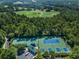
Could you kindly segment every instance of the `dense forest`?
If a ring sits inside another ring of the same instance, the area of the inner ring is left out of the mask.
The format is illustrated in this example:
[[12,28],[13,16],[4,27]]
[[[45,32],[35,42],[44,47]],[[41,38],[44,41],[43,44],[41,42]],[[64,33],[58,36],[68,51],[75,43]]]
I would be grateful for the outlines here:
[[[30,18],[23,15],[18,15],[14,13],[10,12],[8,12],[0,13],[0,38],[2,38],[2,39],[6,36],[8,36],[10,38],[20,36],[42,36],[47,35],[56,36],[60,36],[65,39],[68,40],[72,40],[76,42],[74,43],[79,45],[79,38],[78,40],[79,36],[78,33],[79,35],[79,19],[78,21],[79,17],[79,11],[69,10],[64,11],[63,9],[60,14],[53,17],[48,18],[50,17],[41,18],[43,17],[36,17]],[[0,45],[2,44],[4,40],[0,41],[1,42]]]
[[[5,42],[5,37],[8,37],[11,42],[12,38],[16,37],[27,36],[47,36],[45,35],[50,36],[59,36],[63,38],[64,38],[65,41],[68,41],[68,43],[71,47],[72,48],[75,46],[73,45],[79,46],[79,11],[77,10],[72,10],[69,9],[65,10],[59,10],[60,14],[57,15],[53,17],[34,17],[30,18],[24,15],[19,15],[13,12],[1,12],[0,15],[0,48],[2,47],[4,42]],[[1,52],[3,51],[3,55],[2,53],[0,57],[1,59],[6,59],[5,57],[1,58],[3,56],[4,56],[9,55],[13,53],[11,50],[10,53],[7,54],[8,51],[9,50],[2,50],[1,48],[0,51]],[[5,53],[5,51],[6,51],[6,54]],[[13,56],[14,56],[14,54],[12,55]],[[76,49],[75,51],[77,51]],[[12,57],[14,58],[16,57],[14,57]]]

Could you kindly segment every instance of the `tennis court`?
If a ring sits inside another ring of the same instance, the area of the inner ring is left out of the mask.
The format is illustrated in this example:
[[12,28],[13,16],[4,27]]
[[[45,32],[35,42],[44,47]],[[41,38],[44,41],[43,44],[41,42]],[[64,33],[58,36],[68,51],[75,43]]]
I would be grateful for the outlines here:
[[50,38],[48,37],[44,37],[40,38],[16,38],[13,42],[14,45],[23,44],[27,45],[29,49],[33,52],[37,51],[36,50],[31,48],[38,47],[39,45],[39,48],[42,54],[47,51],[49,52],[62,53],[69,53],[70,52],[70,48],[66,45],[63,39],[55,37]]
[[45,51],[58,53],[66,53],[70,52],[70,50],[67,46],[63,40],[64,39],[58,38],[54,37],[56,38],[43,38],[39,39],[39,44],[38,44],[42,54],[43,53],[45,52]]
[[45,40],[43,41],[45,45],[46,44],[56,44],[61,42],[57,39],[50,39],[52,40],[48,39],[50,40]]

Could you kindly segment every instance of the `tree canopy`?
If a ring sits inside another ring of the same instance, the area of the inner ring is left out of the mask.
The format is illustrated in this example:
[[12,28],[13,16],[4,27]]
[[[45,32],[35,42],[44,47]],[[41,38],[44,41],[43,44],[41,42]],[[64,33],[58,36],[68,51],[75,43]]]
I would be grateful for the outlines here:
[[0,53],[1,51],[0,55],[0,59],[16,59],[16,55],[14,50],[8,49],[0,49]]
[[0,13],[0,30],[1,30],[6,33],[7,37],[8,35],[10,39],[11,38],[19,36],[41,36],[48,35],[55,36],[53,35],[57,36],[60,36],[66,40],[70,40],[69,39],[74,41],[76,43],[73,43],[79,45],[79,34],[78,36],[79,32],[79,11],[77,10],[63,10],[59,12],[61,13],[57,15],[56,15],[53,17],[34,17],[30,18],[24,15],[18,15],[13,12],[6,12]]

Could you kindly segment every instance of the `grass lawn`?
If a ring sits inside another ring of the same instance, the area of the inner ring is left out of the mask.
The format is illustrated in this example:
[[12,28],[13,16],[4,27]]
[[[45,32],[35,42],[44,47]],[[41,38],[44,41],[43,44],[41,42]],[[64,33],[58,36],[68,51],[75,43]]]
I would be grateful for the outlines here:
[[48,12],[42,11],[17,11],[16,14],[22,15],[26,15],[28,17],[53,17],[55,15],[59,14],[61,12],[53,11]]

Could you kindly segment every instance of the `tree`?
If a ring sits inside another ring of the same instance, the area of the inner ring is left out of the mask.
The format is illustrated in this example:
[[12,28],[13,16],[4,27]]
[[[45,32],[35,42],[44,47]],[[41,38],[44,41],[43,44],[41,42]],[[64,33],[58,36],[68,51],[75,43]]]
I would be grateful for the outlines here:
[[23,45],[18,45],[16,46],[17,50],[17,55],[21,55],[23,52],[24,54],[24,52],[26,45],[21,44]]
[[3,49],[1,47],[0,50],[0,55],[2,53]]
[[45,58],[50,56],[49,55],[48,51],[47,50],[43,55]]
[[15,57],[16,54],[10,49],[6,49],[1,51],[3,52],[0,54],[0,59],[16,59],[16,55]]
[[0,49],[2,47],[4,42],[5,42],[5,38],[6,34],[5,31],[4,31],[0,29]]
[[73,48],[72,57],[79,58],[79,46],[76,46]]
[[43,59],[43,57],[40,51],[38,50],[37,54],[35,58],[36,59]]
[[67,41],[68,45],[70,45],[71,48],[74,48],[74,41],[73,40],[69,40]]
[[56,53],[51,51],[49,54],[50,56],[51,54],[51,58],[52,57],[56,56]]

